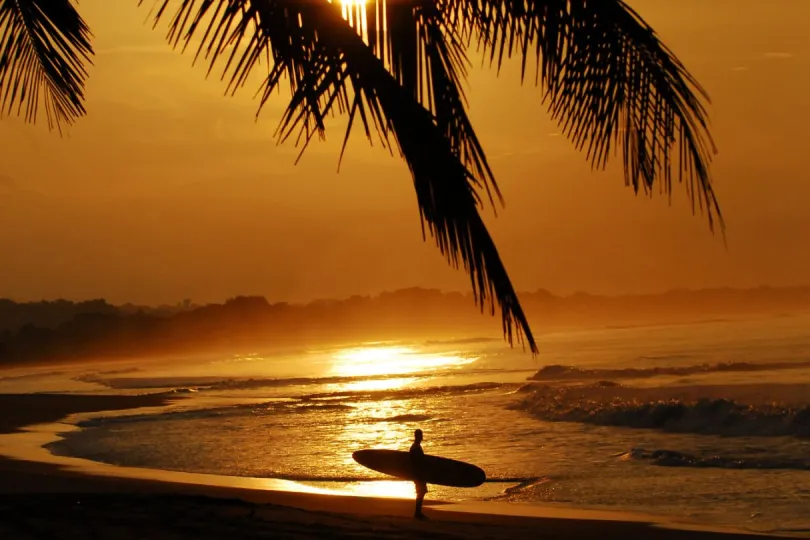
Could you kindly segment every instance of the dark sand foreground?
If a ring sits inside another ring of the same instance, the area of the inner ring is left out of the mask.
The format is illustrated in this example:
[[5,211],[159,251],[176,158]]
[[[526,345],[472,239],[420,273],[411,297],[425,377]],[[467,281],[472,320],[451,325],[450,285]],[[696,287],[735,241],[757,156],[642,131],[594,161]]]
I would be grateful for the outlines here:
[[[35,539],[115,539],[148,538],[157,540],[191,538],[200,540],[245,538],[360,539],[514,539],[520,538],[569,539],[729,540],[762,539],[766,536],[729,532],[665,528],[641,521],[623,521],[621,516],[595,519],[586,511],[544,509],[544,517],[519,517],[487,513],[487,503],[482,503],[478,512],[457,512],[436,503],[426,510],[429,521],[412,520],[412,501],[392,499],[334,496],[191,484],[84,474],[50,464],[0,458],[0,539],[30,538]],[[0,433],[11,433],[27,425],[54,421],[74,413],[161,405],[172,398],[165,396],[81,396],[39,395],[0,395]]]

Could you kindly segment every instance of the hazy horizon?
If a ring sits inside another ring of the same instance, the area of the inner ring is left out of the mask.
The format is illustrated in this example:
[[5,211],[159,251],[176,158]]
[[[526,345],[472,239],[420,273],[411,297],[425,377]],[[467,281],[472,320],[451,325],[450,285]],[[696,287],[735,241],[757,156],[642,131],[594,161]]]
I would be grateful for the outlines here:
[[[87,115],[64,138],[10,116],[0,121],[0,143],[6,150],[0,173],[0,248],[6,253],[0,295],[18,300],[104,298],[113,303],[164,304],[187,298],[204,303],[241,295],[261,295],[276,301],[300,302],[318,298],[342,298],[413,286],[467,292],[469,276],[448,266],[431,241],[422,240],[412,183],[405,163],[354,133],[339,175],[336,171],[344,119],[330,119],[327,143],[314,142],[296,167],[294,145],[277,146],[272,136],[285,103],[283,95],[271,101],[256,122],[253,85],[226,99],[217,72],[205,81],[205,64],[191,68],[192,55],[170,51],[161,32],[144,23],[149,10],[102,0],[82,0],[81,9],[95,35],[96,56],[87,87]],[[592,173],[587,162],[558,131],[541,104],[541,92],[531,84],[518,85],[518,63],[510,62],[498,77],[474,55],[468,90],[470,114],[507,202],[496,218],[486,209],[487,221],[517,291],[547,289],[561,295],[583,290],[596,294],[652,293],[677,288],[792,286],[809,284],[810,254],[802,240],[810,235],[810,192],[804,147],[810,135],[810,46],[802,26],[810,15],[810,3],[792,0],[765,3],[748,0],[685,1],[633,0],[628,3],[639,11],[711,94],[711,130],[720,151],[713,164],[715,186],[728,226],[728,250],[720,234],[710,234],[704,215],[692,216],[683,188],[677,186],[671,202],[657,192],[650,201],[623,187],[622,159],[614,157],[606,172]]]
[[[188,297],[178,298],[164,302],[155,303],[128,301],[113,301],[109,298],[99,297],[73,298],[65,297],[39,298],[17,298],[6,296],[0,296],[0,300],[11,301],[20,304],[29,303],[66,301],[76,303],[99,301],[105,301],[110,305],[121,306],[128,305],[150,307],[177,306],[188,301],[189,305],[200,306],[225,303],[236,298],[263,298],[270,304],[287,303],[297,305],[306,305],[321,302],[340,302],[359,297],[375,299],[383,296],[412,291],[437,292],[442,295],[460,295],[471,298],[471,307],[478,311],[472,302],[472,291],[463,288],[453,289],[443,289],[436,287],[413,285],[363,293],[351,293],[344,296],[330,296],[306,298],[295,300],[277,299],[261,293],[249,293],[226,294],[225,296],[204,301]],[[761,290],[769,290],[777,292],[788,290],[810,290],[810,283],[786,286],[773,286],[769,284],[761,284],[748,287],[730,287],[726,286],[694,288],[673,287],[665,289],[642,292],[626,292],[604,293],[585,290],[578,290],[567,292],[560,292],[543,287],[516,291],[520,295],[534,295],[540,293],[547,293],[556,298],[569,299],[582,295],[611,299],[621,299],[627,297],[639,297],[646,296],[653,297],[669,295],[675,293],[694,293],[698,294],[723,290],[730,292],[747,292]]]

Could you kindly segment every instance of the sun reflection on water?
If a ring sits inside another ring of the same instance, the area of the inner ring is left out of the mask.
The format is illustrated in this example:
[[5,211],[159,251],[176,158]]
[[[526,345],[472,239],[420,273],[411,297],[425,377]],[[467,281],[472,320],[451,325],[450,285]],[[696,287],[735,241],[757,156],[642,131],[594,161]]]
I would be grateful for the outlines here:
[[345,462],[352,463],[351,452],[358,449],[371,448],[406,449],[412,438],[413,427],[406,422],[395,421],[408,415],[414,417],[419,414],[424,414],[425,410],[415,405],[414,400],[391,400],[360,401],[353,403],[353,408],[347,415],[342,432],[339,436],[345,446],[352,451],[347,452]]
[[362,347],[342,350],[334,356],[333,374],[340,376],[365,376],[414,374],[433,371],[439,368],[450,368],[459,367],[473,363],[477,359],[451,354],[435,354],[420,352],[410,347],[394,346],[384,347]]
[[386,378],[362,380],[345,383],[330,384],[325,387],[327,391],[336,392],[351,392],[380,391],[398,389],[404,388],[416,381],[411,377],[400,377],[398,378]]
[[374,481],[347,485],[345,490],[352,495],[372,497],[395,498],[413,499],[415,495],[415,487],[412,482],[402,481]]
[[[327,385],[328,390],[348,399],[344,418],[335,431],[333,444],[340,449],[337,467],[346,467],[359,478],[369,478],[369,481],[351,482],[345,485],[345,490],[355,495],[394,498],[414,498],[413,482],[394,480],[364,468],[353,460],[352,451],[371,448],[407,450],[413,438],[413,431],[418,427],[430,433],[430,425],[437,413],[432,405],[434,397],[427,385],[433,377],[473,364],[478,358],[474,356],[463,356],[457,353],[441,353],[429,352],[419,348],[388,343],[383,345],[368,344],[364,346],[342,349],[332,354],[329,372],[330,376],[345,377],[350,380]],[[425,386],[425,392],[410,392]]]

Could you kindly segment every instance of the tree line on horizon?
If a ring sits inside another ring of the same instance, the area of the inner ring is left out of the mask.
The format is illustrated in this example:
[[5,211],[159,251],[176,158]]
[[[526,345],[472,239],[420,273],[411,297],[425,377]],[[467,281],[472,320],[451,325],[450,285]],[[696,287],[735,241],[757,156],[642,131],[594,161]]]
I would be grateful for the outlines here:
[[[64,300],[20,303],[0,298],[0,365],[36,362],[204,351],[232,351],[245,347],[306,345],[364,340],[419,338],[428,339],[452,336],[493,335],[497,332],[490,319],[481,318],[466,294],[414,287],[368,296],[357,295],[341,300],[316,300],[305,304],[271,303],[263,296],[237,296],[221,304],[197,305],[187,300],[172,306],[147,307],[130,304],[116,306],[100,299],[82,302]],[[661,294],[605,296],[585,293],[557,296],[543,289],[520,295],[529,316],[544,327],[637,324],[691,321],[699,317],[767,313],[776,315],[810,311],[810,287],[760,287],[749,289],[672,290]]]

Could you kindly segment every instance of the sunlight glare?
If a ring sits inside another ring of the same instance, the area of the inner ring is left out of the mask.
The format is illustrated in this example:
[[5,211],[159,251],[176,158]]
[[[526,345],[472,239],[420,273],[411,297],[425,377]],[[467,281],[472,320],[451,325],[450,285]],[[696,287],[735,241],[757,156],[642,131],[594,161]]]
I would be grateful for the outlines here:
[[401,389],[414,382],[414,378],[401,377],[396,378],[387,378],[364,380],[355,381],[347,383],[330,384],[326,386],[326,390],[330,392],[371,392],[397,389]]
[[341,5],[342,16],[355,29],[364,41],[368,43],[368,23],[366,5],[366,0],[339,0]]
[[334,356],[335,362],[332,370],[335,375],[350,377],[367,377],[385,375],[396,375],[414,374],[433,371],[439,368],[450,368],[463,366],[474,362],[476,358],[466,358],[456,355],[428,354],[419,352],[411,348],[391,346],[392,347],[374,347],[345,349]]
[[[377,395],[372,399],[359,395],[350,403],[351,408],[346,414],[345,424],[336,438],[340,447],[346,449],[346,465],[357,467],[359,473],[363,468],[352,461],[351,451],[363,448],[377,448],[400,449],[407,448],[412,438],[414,426],[432,421],[432,415],[429,394],[406,392],[400,392],[409,388],[416,388],[437,374],[471,364],[478,360],[476,356],[464,357],[457,353],[424,352],[421,348],[397,345],[371,346],[364,346],[338,350],[332,357],[331,374],[350,379],[336,383],[330,390],[342,392],[385,392],[386,396]],[[413,485],[407,482],[375,482],[355,487],[357,494],[388,497],[413,497]]]
[[347,490],[353,495],[360,496],[390,498],[397,498],[412,499],[415,495],[415,488],[413,482],[403,481],[371,481],[347,486]]

